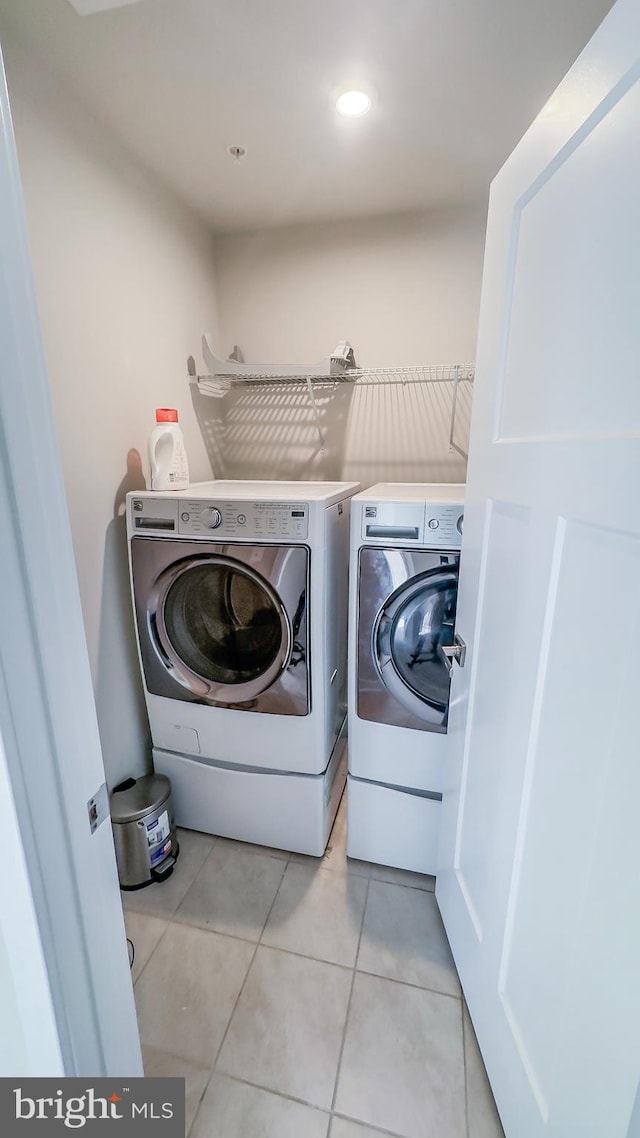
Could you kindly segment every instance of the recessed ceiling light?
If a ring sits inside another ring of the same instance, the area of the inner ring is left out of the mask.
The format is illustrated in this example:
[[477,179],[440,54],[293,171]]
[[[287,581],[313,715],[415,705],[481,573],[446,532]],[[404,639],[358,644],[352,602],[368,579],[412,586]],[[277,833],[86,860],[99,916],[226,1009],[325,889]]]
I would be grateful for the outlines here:
[[364,91],[352,90],[343,93],[337,100],[336,107],[339,113],[345,116],[354,117],[358,117],[367,113],[371,106],[371,99]]

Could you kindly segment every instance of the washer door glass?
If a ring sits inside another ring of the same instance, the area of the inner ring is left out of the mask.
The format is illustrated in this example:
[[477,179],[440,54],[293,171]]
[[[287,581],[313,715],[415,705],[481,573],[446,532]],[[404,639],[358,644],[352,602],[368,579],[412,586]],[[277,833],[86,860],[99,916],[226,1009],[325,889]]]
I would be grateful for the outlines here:
[[221,702],[242,702],[252,699],[270,686],[287,666],[291,652],[292,634],[286,611],[275,591],[263,577],[250,567],[226,556],[193,557],[170,567],[159,580],[156,610],[156,628],[161,647],[177,679],[196,692],[214,697]]
[[378,670],[387,688],[404,707],[430,723],[446,725],[449,700],[449,674],[440,651],[441,647],[453,644],[457,594],[458,566],[446,566],[426,571],[399,588],[388,598],[377,617],[373,630],[373,652]]

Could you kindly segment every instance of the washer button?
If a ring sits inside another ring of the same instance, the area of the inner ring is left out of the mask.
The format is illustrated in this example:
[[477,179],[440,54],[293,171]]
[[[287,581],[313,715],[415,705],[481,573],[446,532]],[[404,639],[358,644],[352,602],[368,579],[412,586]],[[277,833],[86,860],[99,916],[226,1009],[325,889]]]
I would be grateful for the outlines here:
[[190,517],[190,516],[188,512],[182,512],[181,515],[181,520],[184,522],[188,522]]
[[241,513],[237,515],[237,521],[239,525],[244,525],[246,522],[246,515]]
[[439,520],[436,518],[430,518],[428,524],[428,525],[431,530],[435,530],[439,528]]

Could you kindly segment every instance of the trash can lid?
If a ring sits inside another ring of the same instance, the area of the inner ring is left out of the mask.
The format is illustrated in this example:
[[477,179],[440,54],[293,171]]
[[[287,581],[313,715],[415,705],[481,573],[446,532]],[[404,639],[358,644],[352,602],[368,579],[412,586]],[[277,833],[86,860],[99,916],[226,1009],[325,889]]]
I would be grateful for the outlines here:
[[153,773],[136,779],[129,779],[115,787],[110,796],[110,809],[112,823],[124,823],[136,820],[145,816],[158,807],[168,798],[171,790],[170,781],[165,775]]

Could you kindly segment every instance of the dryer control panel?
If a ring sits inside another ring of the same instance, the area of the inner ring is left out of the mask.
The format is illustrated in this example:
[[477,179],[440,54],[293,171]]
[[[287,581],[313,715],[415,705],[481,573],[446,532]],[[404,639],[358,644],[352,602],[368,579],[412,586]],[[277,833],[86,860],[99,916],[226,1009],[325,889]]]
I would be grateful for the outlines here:
[[130,528],[132,533],[164,534],[173,533],[181,536],[198,537],[220,540],[274,540],[293,539],[304,540],[308,537],[309,503],[294,502],[191,499],[184,497],[173,499],[142,494],[130,500]]
[[463,524],[463,504],[458,502],[365,502],[361,503],[362,519],[361,537],[366,542],[409,547],[413,545],[437,549],[455,550],[461,547]]

